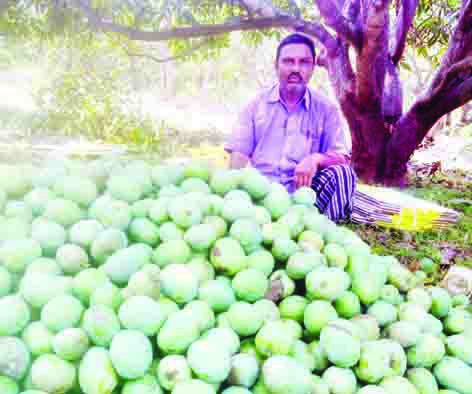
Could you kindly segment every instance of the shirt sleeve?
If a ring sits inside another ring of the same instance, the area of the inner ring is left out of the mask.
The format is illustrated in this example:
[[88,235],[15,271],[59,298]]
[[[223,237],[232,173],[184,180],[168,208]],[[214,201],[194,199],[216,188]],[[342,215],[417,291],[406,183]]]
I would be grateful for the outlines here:
[[224,148],[228,153],[236,152],[241,153],[250,158],[255,148],[255,136],[254,115],[256,103],[256,99],[245,107],[240,113],[237,121],[233,128],[231,135]]
[[341,112],[335,105],[329,107],[326,112],[326,116],[324,120],[324,127],[321,135],[320,148],[320,153],[332,152],[346,156],[350,158],[352,150],[352,145],[350,133],[346,122]]

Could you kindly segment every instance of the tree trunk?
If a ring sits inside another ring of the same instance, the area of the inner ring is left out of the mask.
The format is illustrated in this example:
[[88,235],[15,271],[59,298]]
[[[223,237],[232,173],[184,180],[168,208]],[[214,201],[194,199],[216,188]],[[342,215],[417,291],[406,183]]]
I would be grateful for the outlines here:
[[[384,85],[382,113],[375,110],[376,99],[380,84],[375,85],[373,69],[380,75],[376,67],[370,65],[375,63],[365,58],[365,43],[358,55],[357,88],[355,99],[358,108],[370,109],[370,113],[357,115],[358,120],[350,121],[351,131],[353,135],[353,164],[360,178],[368,183],[377,182],[387,185],[406,186],[407,162],[429,131],[441,118],[450,123],[451,112],[465,104],[472,99],[472,32],[470,28],[472,21],[472,0],[466,0],[463,4],[458,24],[453,35],[447,52],[443,58],[441,64],[431,85],[416,101],[406,113],[402,113],[401,105],[389,106],[399,110],[393,116],[385,111],[385,102],[402,95],[394,91],[402,87],[396,81],[395,67],[388,68],[395,83]],[[344,106],[343,111],[347,119],[354,117]],[[366,30],[366,40],[372,39]],[[382,119],[392,125],[382,124]],[[361,82],[359,75],[365,77]],[[364,95],[358,93],[364,89]]]
[[[356,125],[351,124],[349,128],[358,127],[353,134],[352,165],[358,176],[362,181],[371,184],[381,184],[389,186],[406,187],[407,164],[412,153],[422,141],[430,126],[424,123],[420,116],[410,113],[393,126],[383,122],[382,119],[376,118],[375,114],[361,114]],[[395,148],[395,152],[391,147],[394,144],[403,148]]]
[[[406,180],[407,164],[411,155],[416,149],[421,142],[431,126],[425,125],[422,120],[414,112],[410,112],[400,120],[395,126],[392,131],[392,136],[387,143],[386,151],[389,153],[384,158],[385,162],[385,166],[383,174],[383,184],[387,185],[406,186]],[[391,148],[395,145],[395,149]]]
[[[384,179],[385,160],[387,144],[390,134],[389,130],[390,126],[381,119],[376,113],[366,113],[364,114],[359,114],[355,127],[356,132],[352,132],[352,140],[353,144],[352,151],[352,164],[359,178],[368,183],[383,183]],[[350,130],[353,131],[353,125]]]

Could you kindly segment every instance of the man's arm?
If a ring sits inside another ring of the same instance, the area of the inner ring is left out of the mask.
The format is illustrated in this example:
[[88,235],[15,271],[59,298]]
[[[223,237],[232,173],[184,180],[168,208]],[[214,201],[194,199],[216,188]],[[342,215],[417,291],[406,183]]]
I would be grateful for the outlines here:
[[250,160],[247,156],[241,153],[237,152],[232,152],[230,158],[230,168],[233,169],[238,169],[246,167]]
[[304,186],[309,187],[311,186],[313,178],[318,171],[333,165],[346,164],[350,161],[347,155],[335,152],[327,152],[323,154],[319,153],[314,153],[308,156],[299,163],[295,169],[295,184],[297,188]]
[[341,116],[342,116],[337,107],[331,106],[325,116],[324,129],[322,133],[322,140],[318,151],[313,151],[299,163],[295,169],[295,184],[297,188],[304,186],[309,187],[311,186],[313,178],[318,171],[334,165],[349,164],[350,160],[350,154],[351,148],[349,136],[346,129],[346,125]]
[[312,159],[318,164],[318,169],[323,169],[334,165],[349,164],[350,160],[348,155],[332,151],[331,152],[321,153],[314,153],[311,155]]
[[349,131],[346,123],[340,110],[335,106],[331,106],[327,114],[324,124],[323,136],[319,152],[312,152],[314,159],[319,165],[319,169],[323,169],[334,165],[345,164],[349,164],[351,151],[351,141]]
[[253,153],[255,145],[255,134],[253,118],[256,103],[255,99],[242,110],[234,127],[230,138],[226,144],[225,149],[230,155],[230,168],[237,169],[245,167],[250,161],[251,154]]

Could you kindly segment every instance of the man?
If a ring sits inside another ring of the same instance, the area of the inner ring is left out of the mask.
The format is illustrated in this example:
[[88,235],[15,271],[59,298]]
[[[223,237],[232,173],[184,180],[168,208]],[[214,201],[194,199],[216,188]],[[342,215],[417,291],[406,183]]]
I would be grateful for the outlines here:
[[291,34],[279,43],[275,63],[278,83],[270,89],[266,89],[256,96],[242,112],[230,139],[224,149],[231,154],[230,168],[242,168],[249,164],[271,179],[284,185],[290,193],[303,186],[312,187],[317,195],[316,207],[335,222],[349,220],[352,209],[352,197],[355,189],[356,175],[349,165],[350,143],[347,137],[339,110],[323,96],[307,86],[312,76],[315,64],[315,49],[312,39],[300,34]]

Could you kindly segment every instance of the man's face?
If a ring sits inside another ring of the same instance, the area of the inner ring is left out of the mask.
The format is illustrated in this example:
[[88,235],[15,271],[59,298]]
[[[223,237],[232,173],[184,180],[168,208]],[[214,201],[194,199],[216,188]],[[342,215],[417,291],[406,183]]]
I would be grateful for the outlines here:
[[280,85],[282,90],[291,93],[303,93],[312,76],[314,68],[314,60],[311,52],[308,46],[304,44],[288,44],[281,49],[280,55],[276,66],[276,70]]

